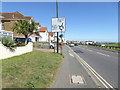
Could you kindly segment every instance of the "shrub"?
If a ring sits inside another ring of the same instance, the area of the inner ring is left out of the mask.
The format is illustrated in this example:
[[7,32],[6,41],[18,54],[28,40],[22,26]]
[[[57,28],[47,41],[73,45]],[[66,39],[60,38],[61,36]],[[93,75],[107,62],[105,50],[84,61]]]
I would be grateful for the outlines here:
[[0,41],[2,41],[2,38],[0,36]]
[[1,40],[3,45],[10,48],[14,47],[14,43],[15,44],[11,37],[7,36],[8,37],[3,37],[2,40]]

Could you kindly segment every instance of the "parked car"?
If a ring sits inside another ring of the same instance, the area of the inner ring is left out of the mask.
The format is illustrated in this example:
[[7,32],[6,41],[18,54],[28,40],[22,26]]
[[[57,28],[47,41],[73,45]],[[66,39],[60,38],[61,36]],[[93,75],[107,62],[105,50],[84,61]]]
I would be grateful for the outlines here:
[[97,46],[101,46],[101,44],[95,43],[92,45]]
[[105,44],[101,44],[101,46],[105,46]]
[[50,42],[50,48],[53,49],[55,48],[57,43],[55,42]]
[[74,47],[74,43],[70,43],[69,45],[70,47]]
[[74,46],[78,46],[80,44],[78,43],[74,43]]
[[[25,43],[25,40],[27,39],[23,38],[14,37],[15,42],[18,43]],[[29,42],[32,42],[31,38],[28,38],[27,40],[27,44]]]

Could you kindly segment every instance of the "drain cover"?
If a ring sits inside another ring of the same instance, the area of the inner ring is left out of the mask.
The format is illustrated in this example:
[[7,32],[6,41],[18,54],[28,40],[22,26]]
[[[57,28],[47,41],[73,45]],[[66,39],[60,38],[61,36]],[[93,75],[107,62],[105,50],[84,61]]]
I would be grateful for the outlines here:
[[76,84],[84,84],[84,80],[82,76],[77,75],[73,75],[71,79],[71,83]]

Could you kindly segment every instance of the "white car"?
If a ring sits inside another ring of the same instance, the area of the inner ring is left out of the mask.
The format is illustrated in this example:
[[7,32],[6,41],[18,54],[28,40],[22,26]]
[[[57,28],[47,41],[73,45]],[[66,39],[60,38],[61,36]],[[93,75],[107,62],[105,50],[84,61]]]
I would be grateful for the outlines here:
[[101,44],[101,46],[105,46],[105,44]]
[[70,47],[74,47],[74,43],[70,43],[69,45]]
[[56,47],[56,42],[50,42],[50,48],[53,49]]

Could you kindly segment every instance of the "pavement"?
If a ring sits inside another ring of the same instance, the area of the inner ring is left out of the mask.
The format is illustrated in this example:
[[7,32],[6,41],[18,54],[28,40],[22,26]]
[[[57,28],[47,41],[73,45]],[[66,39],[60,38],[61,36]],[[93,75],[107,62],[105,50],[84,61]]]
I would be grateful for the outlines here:
[[90,75],[85,69],[82,64],[81,65],[71,49],[65,46],[64,45],[63,50],[64,59],[60,67],[56,77],[55,81],[51,86],[51,88],[99,88],[99,87],[95,80],[92,79]]

